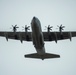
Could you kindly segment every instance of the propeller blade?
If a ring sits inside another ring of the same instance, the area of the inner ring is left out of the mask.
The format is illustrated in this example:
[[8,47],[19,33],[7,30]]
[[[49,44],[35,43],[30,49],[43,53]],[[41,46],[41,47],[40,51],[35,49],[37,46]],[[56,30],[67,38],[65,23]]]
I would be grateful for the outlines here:
[[27,26],[26,24],[25,26]]
[[53,26],[47,25],[49,26],[44,26],[46,27],[48,31],[52,30]]
[[11,26],[10,29],[12,29]]
[[23,25],[22,28],[24,28]]
[[63,28],[62,30],[64,30]]
[[60,27],[58,24],[57,27]]
[[28,28],[30,27],[29,25]]
[[15,27],[18,28],[20,27]]
[[65,28],[65,26],[64,26],[61,28]]
[[57,24],[57,28],[58,27],[60,32],[63,30],[65,29],[62,29],[66,27],[61,24],[59,27]]
[[28,31],[26,30],[31,30],[29,28],[30,26],[25,25],[25,27],[22,26],[23,30]]
[[47,28],[47,26],[44,27]]
[[47,26],[50,27],[50,25]]
[[56,29],[58,29],[57,27]]
[[28,30],[30,30],[29,28]]
[[14,27],[13,24],[12,27]]
[[15,28],[17,25],[16,23]]
[[54,27],[52,26],[51,26],[50,29]]
[[62,27],[62,24],[59,26]]
[[9,29],[13,29],[14,33],[15,32],[18,30],[16,29],[20,27],[17,27],[17,23],[16,25],[12,25],[12,28]]

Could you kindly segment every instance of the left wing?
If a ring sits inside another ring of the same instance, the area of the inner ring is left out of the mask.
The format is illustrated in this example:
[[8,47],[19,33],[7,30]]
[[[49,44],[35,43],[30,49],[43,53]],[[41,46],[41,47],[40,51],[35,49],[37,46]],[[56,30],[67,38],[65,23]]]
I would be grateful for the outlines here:
[[57,40],[61,40],[70,39],[70,42],[72,37],[76,37],[76,31],[71,31],[73,32],[53,32],[47,33],[49,32],[43,32],[44,40],[45,41],[55,41],[57,44]]
[[24,32],[0,32],[0,36],[5,37],[6,37],[7,42],[9,38],[10,39],[19,40],[22,42],[23,41],[31,41],[32,40],[31,36],[31,32],[26,32],[28,33]]

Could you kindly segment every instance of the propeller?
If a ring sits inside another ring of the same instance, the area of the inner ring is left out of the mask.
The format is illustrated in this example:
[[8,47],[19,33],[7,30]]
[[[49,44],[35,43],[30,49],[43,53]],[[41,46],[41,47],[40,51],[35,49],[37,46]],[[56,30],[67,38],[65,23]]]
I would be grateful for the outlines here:
[[30,26],[25,25],[25,27],[22,26],[23,30],[25,30],[26,33],[28,29],[29,31],[30,29],[29,28]]
[[15,32],[18,30],[16,29],[20,27],[17,26],[17,23],[16,25],[12,25],[14,33]]
[[47,29],[49,33],[51,29],[52,31],[53,26],[47,25],[49,26],[45,26]]
[[64,30],[65,26],[62,26],[62,23],[59,27],[59,25],[56,26],[58,27],[60,32],[63,30]]

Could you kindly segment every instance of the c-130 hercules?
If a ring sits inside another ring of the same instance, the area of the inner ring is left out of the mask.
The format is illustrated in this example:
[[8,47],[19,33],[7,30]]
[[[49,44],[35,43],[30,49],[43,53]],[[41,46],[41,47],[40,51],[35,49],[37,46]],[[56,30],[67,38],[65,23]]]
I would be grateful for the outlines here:
[[57,26],[59,27],[59,32],[54,32],[56,31],[52,32],[49,31],[53,29],[51,29],[52,27],[51,25],[51,28],[49,24],[47,28],[48,31],[46,32],[42,32],[41,25],[41,24],[38,18],[34,17],[33,18],[31,22],[31,26],[32,32],[28,32],[27,30],[29,30],[29,26],[25,25],[26,26],[22,28],[25,28],[25,32],[18,32],[17,33],[16,28],[20,28],[16,26],[18,25],[13,26],[12,24],[13,30],[13,32],[6,32],[0,31],[0,36],[6,37],[7,42],[9,37],[9,39],[20,40],[22,44],[23,41],[32,41],[35,48],[37,52],[37,53],[30,54],[24,55],[25,57],[30,58],[38,58],[43,60],[49,58],[60,58],[60,55],[56,54],[46,53],[45,50],[44,41],[51,41],[49,42],[54,41],[57,43],[58,40],[61,40],[70,39],[71,42],[71,38],[76,36],[76,31],[68,32],[62,32],[62,31],[65,26],[59,25],[61,26]]

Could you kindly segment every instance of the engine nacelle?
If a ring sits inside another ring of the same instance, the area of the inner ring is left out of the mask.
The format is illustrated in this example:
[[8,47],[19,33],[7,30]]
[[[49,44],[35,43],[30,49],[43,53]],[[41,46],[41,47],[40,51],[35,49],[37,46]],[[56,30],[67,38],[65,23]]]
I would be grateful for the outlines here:
[[50,33],[48,36],[50,42],[52,39]]
[[32,39],[34,47],[36,47],[36,46],[37,40],[36,42],[35,37],[32,33],[31,36],[32,34]]
[[26,37],[26,41],[29,41],[30,39],[28,34],[24,37]]
[[6,39],[8,42],[8,33],[6,33],[8,32],[4,33]]
[[22,37],[20,32],[19,34],[19,38],[21,42],[22,44],[23,42]]
[[52,41],[52,37],[51,32],[48,32],[48,41]]
[[57,42],[57,36],[56,32],[54,32],[55,40],[56,44]]
[[71,42],[72,40],[72,36],[71,32],[67,33],[69,34],[69,38]]
[[60,38],[63,39],[64,38],[63,34],[60,34]]

